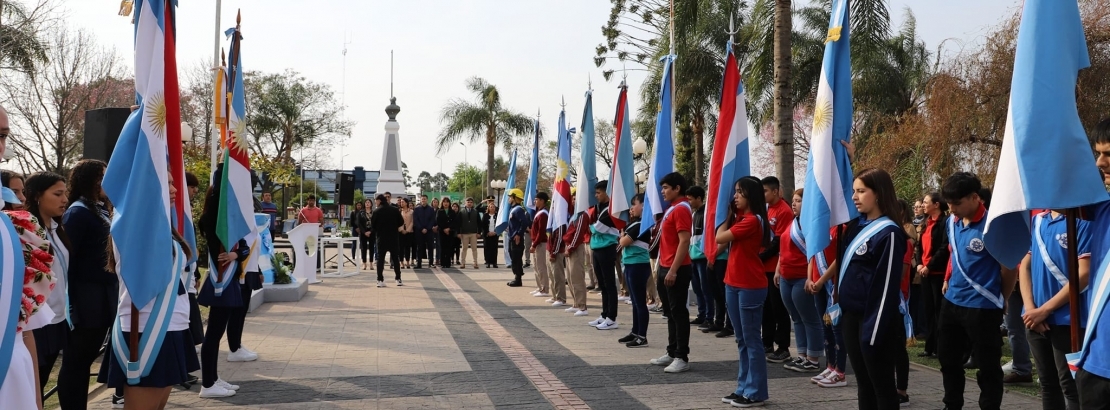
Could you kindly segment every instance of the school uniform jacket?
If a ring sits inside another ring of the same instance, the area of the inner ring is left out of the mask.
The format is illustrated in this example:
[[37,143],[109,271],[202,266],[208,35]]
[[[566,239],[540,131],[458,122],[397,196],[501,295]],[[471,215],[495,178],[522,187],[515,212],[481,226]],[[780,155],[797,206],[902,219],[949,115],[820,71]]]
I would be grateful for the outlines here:
[[75,327],[84,328],[104,328],[111,327],[115,321],[119,292],[117,274],[107,271],[107,243],[109,236],[109,223],[98,214],[100,207],[82,200],[85,206],[71,206],[63,215],[62,223],[71,243],[67,277],[70,302],[70,317]]
[[899,313],[899,298],[903,267],[903,261],[907,248],[906,236],[902,228],[896,224],[883,228],[850,255],[846,255],[848,246],[865,227],[859,218],[848,223],[842,240],[838,241],[838,260],[842,266],[847,263],[847,268],[842,279],[839,283],[839,303],[843,311],[862,316],[864,321],[860,327],[860,341],[870,346],[888,342],[882,339],[887,332],[881,331],[887,326],[901,326],[903,318]]

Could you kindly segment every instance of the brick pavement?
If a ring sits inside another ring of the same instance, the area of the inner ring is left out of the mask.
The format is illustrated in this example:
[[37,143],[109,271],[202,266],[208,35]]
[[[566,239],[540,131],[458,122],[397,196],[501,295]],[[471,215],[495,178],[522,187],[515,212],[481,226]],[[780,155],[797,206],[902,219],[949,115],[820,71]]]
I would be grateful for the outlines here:
[[[719,399],[735,388],[736,358],[735,342],[692,332],[691,372],[671,375],[646,362],[662,353],[666,343],[666,322],[652,314],[647,348],[627,349],[614,341],[626,333],[631,321],[629,306],[620,304],[620,330],[601,331],[582,325],[592,318],[574,317],[526,294],[530,288],[508,288],[503,284],[511,275],[508,270],[404,271],[405,287],[375,288],[373,273],[314,284],[301,302],[266,304],[249,316],[243,343],[261,354],[261,360],[249,363],[227,363],[221,351],[220,373],[223,378],[242,387],[236,396],[224,399],[199,399],[196,391],[174,390],[168,408],[213,409],[490,409],[592,408],[597,409],[725,409]],[[771,364],[769,408],[810,409],[855,408],[855,388],[817,389],[804,376]],[[934,371],[915,367],[910,373],[911,408],[942,409],[940,374]],[[1039,409],[1039,400],[1007,392],[1004,403],[1006,409]],[[969,381],[966,405],[973,408],[978,389]],[[107,408],[107,392],[102,392],[89,408]],[[601,296],[590,293],[590,306],[597,306]]]

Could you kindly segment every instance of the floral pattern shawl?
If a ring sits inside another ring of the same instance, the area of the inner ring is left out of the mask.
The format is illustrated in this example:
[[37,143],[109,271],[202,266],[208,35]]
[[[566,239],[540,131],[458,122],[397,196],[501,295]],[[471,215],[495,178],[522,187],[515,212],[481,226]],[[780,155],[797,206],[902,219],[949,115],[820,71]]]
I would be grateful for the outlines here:
[[48,295],[54,288],[56,280],[51,273],[51,266],[53,262],[53,257],[50,244],[44,228],[40,224],[37,218],[26,211],[4,211],[11,219],[21,242],[25,266],[23,285],[23,294],[17,330],[21,331],[31,318],[46,302]]

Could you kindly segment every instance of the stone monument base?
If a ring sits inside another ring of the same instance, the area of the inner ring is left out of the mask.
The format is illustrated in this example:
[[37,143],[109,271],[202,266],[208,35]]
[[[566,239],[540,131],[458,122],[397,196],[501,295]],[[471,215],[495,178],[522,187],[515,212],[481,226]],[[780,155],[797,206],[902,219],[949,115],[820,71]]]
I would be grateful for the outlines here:
[[281,285],[267,284],[264,288],[263,298],[265,303],[280,302],[297,302],[308,292],[308,282],[304,280],[298,280],[296,283]]

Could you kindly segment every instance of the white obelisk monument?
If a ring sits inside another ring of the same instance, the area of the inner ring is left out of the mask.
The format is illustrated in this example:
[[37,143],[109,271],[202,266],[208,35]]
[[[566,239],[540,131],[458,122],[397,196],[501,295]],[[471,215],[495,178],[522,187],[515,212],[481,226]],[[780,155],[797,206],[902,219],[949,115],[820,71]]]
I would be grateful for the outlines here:
[[406,190],[403,177],[400,146],[399,141],[399,124],[395,119],[400,110],[395,97],[390,97],[391,104],[384,109],[389,117],[385,125],[385,135],[382,159],[376,193],[390,192],[394,198],[405,196]]

